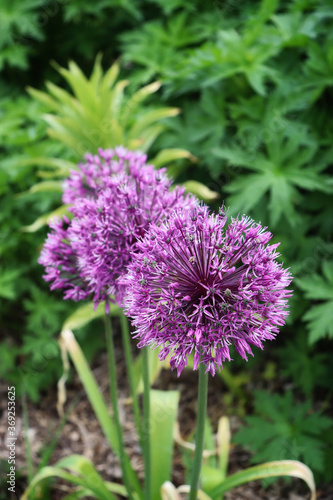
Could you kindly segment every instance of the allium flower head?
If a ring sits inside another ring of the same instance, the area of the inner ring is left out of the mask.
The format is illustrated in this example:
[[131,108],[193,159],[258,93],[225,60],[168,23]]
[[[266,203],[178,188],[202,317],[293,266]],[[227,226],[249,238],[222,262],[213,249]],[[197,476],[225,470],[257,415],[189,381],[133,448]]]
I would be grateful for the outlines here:
[[286,288],[292,280],[291,273],[275,260],[279,255],[276,251],[278,244],[268,245],[272,234],[248,217],[234,219],[226,226],[227,218],[223,209],[216,215],[210,214],[208,207],[196,207],[189,211],[175,211],[159,227],[152,224],[145,237],[137,243],[138,252],[133,256],[125,281],[127,286],[126,296],[124,301],[127,315],[131,317],[136,328],[135,337],[140,339],[138,346],[162,347],[159,356],[163,360],[171,351],[170,368],[177,368],[178,376],[186,365],[188,356],[194,353],[194,369],[198,368],[198,363],[203,363],[213,376],[225,360],[231,361],[230,349],[232,345],[240,356],[247,360],[247,354],[253,355],[251,345],[262,348],[265,340],[274,339],[288,314],[287,298],[292,294]]
[[70,243],[68,232],[70,221],[66,216],[62,219],[58,218],[53,219],[50,225],[51,231],[48,235],[38,260],[38,263],[45,267],[45,273],[43,277],[47,282],[51,282],[50,286],[51,290],[58,289],[64,290],[64,298],[76,301],[86,299],[89,295],[77,263],[77,255]]
[[127,267],[131,260],[131,253],[135,252],[138,239],[144,236],[151,223],[160,224],[173,209],[186,209],[194,206],[198,203],[192,195],[185,195],[183,188],[177,187],[170,191],[172,181],[166,176],[165,169],[156,170],[151,166],[129,161],[127,172],[118,173],[109,178],[108,186],[99,192],[96,198],[81,198],[75,201],[72,208],[74,216],[69,232],[71,244],[78,257],[78,266],[82,275],[88,284],[88,288],[94,293],[94,302],[99,302],[109,295],[115,295],[117,302],[121,304],[124,288],[119,281],[120,277],[126,273]]
[[197,205],[197,199],[191,195],[186,195],[183,188],[177,187],[171,191],[172,180],[167,176],[165,168],[157,170],[152,166],[146,164],[146,156],[140,152],[132,152],[120,146],[112,150],[99,150],[99,155],[85,155],[86,163],[80,164],[80,171],[73,171],[65,186],[63,201],[72,204],[70,210],[75,217],[71,221],[67,219],[54,221],[38,262],[46,267],[45,280],[51,282],[51,289],[64,289],[64,297],[76,300],[92,297],[96,307],[101,301],[106,301],[106,309],[114,294],[119,304],[122,300],[123,286],[117,281],[126,271],[126,267],[131,259],[130,251],[135,252],[137,239],[144,236],[151,222],[158,224],[174,209],[185,209]]
[[64,204],[73,204],[78,197],[96,197],[99,191],[104,189],[110,185],[113,174],[124,173],[128,172],[129,168],[133,169],[135,166],[138,170],[146,164],[147,155],[139,151],[131,151],[121,146],[115,148],[105,150],[99,148],[98,154],[94,154],[89,153],[84,156],[85,162],[80,163],[77,170],[71,170],[69,178],[64,181],[63,188],[63,195],[62,199]]

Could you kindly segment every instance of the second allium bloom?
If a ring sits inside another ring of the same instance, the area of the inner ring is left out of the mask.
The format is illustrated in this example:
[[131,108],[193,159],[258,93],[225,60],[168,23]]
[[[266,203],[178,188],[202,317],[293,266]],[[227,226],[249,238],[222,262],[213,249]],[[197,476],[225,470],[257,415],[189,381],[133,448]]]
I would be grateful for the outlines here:
[[290,272],[282,267],[276,260],[279,255],[276,251],[278,244],[267,245],[273,234],[249,218],[233,219],[226,228],[227,217],[222,209],[219,215],[210,214],[208,207],[199,207],[189,211],[176,211],[159,227],[152,225],[145,238],[137,244],[139,251],[133,258],[126,280],[127,287],[126,307],[136,329],[135,336],[140,339],[138,346],[162,347],[159,355],[162,360],[171,352],[171,368],[177,367],[178,376],[187,364],[188,355],[194,353],[194,368],[197,369],[199,363],[204,363],[212,375],[222,367],[223,360],[231,360],[231,346],[246,360],[248,354],[252,354],[251,345],[263,348],[263,341],[274,339],[288,314],[288,298],[292,293],[286,289],[292,279]]

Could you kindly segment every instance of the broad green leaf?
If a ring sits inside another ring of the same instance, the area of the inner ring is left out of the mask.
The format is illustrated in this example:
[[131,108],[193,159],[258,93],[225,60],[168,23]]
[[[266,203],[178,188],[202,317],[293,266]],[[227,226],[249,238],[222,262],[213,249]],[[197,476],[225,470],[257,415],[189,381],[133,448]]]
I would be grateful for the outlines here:
[[177,418],[179,397],[179,391],[165,391],[151,390],[150,395],[150,417],[151,439],[151,459],[152,467],[151,471],[152,485],[152,498],[158,498],[161,486],[166,481],[170,480],[172,468],[173,448],[173,430],[174,424]]
[[45,181],[34,184],[31,188],[30,188],[28,192],[32,194],[34,193],[47,192],[55,192],[62,193],[63,190],[62,181]]
[[133,94],[126,104],[125,110],[122,114],[121,119],[122,124],[127,124],[131,117],[138,107],[140,103],[144,101],[147,97],[158,90],[161,86],[161,82],[157,81],[143,87]]
[[94,410],[96,416],[107,439],[112,449],[117,453],[119,452],[119,443],[116,428],[110,416],[103,398],[84,355],[71,330],[67,329],[63,329],[60,336],[60,346],[65,353],[68,352],[74,364],[78,374],[87,394],[89,400]]
[[44,104],[51,110],[55,111],[58,109],[58,105],[56,100],[55,100],[50,96],[46,93],[35,89],[30,87],[27,88],[27,89],[30,95],[35,99],[40,102]]
[[72,484],[82,487],[92,496],[98,500],[116,500],[116,497],[105,488],[104,483],[102,487],[101,483],[95,484],[87,478],[69,473],[62,468],[57,466],[46,466],[37,473],[28,487],[22,496],[20,500],[29,500],[29,495],[38,484],[43,480],[55,477],[69,482]]
[[297,285],[303,290],[305,291],[305,297],[312,300],[325,301],[321,303],[313,303],[309,310],[305,314],[303,318],[307,323],[307,327],[309,331],[309,342],[311,344],[326,336],[333,338],[333,263],[329,261],[324,261],[322,266],[324,277],[317,274],[313,274],[296,280]]
[[[72,314],[67,318],[63,325],[63,329],[74,330],[80,328],[84,326],[93,320],[99,318],[104,317],[105,313],[105,304],[100,302],[94,311],[94,304],[91,302],[81,306]],[[118,306],[114,304],[110,304],[110,316],[118,316],[121,314],[121,310]]]
[[224,478],[222,471],[214,467],[210,466],[206,464],[203,464],[202,467],[201,473],[202,489],[207,492],[210,492],[222,482]]
[[141,151],[146,152],[150,149],[151,146],[157,138],[164,130],[164,126],[159,124],[155,124],[157,125],[153,125],[140,134],[140,136],[138,139],[134,139],[128,140],[128,148],[133,149],[139,148]]
[[70,61],[68,70],[64,68],[58,67],[58,70],[71,86],[74,92],[74,94],[81,103],[86,103],[86,106],[92,109],[96,104],[96,100],[92,84],[87,79],[84,74],[75,62]]
[[333,278],[332,274],[333,266],[333,262],[323,262],[323,270],[325,274],[326,280],[321,276],[317,274],[312,274],[306,277],[296,280],[297,285],[303,290],[305,291],[305,297],[309,299],[322,300],[333,300]]
[[248,468],[244,470],[231,475],[211,491],[209,493],[213,498],[217,497],[234,488],[248,482],[269,477],[288,476],[299,478],[304,480],[308,486],[311,492],[311,500],[316,500],[316,490],[312,472],[307,466],[300,462],[292,460],[284,460],[282,461],[275,461]]
[[240,148],[236,146],[232,148],[223,147],[217,147],[212,150],[212,154],[218,158],[224,159],[229,162],[229,166],[239,167],[239,166],[253,170],[261,172],[265,172],[272,168],[271,162],[262,155],[256,152],[251,153],[240,149]]
[[185,187],[186,191],[191,193],[198,197],[200,199],[206,202],[211,202],[219,198],[220,197],[219,193],[216,192],[211,190],[206,186],[202,183],[194,180],[189,180],[181,184]]
[[180,159],[188,159],[194,163],[195,163],[199,160],[189,152],[185,150],[181,149],[163,149],[152,159],[150,161],[156,168],[160,168],[174,161]]
[[228,467],[229,459],[230,441],[231,437],[230,426],[228,417],[221,417],[218,422],[217,439],[218,449],[217,449],[219,460],[219,468],[222,475],[223,480],[226,476]]
[[8,269],[0,268],[0,297],[10,300],[15,299],[16,295],[15,285],[17,278],[21,275],[21,270],[13,269]]
[[292,203],[293,200],[297,199],[297,193],[295,189],[291,186],[283,176],[275,176],[274,182],[272,184],[270,191],[270,197],[269,210],[271,215],[270,219],[273,226],[275,226],[283,214],[286,214],[289,222],[291,226],[295,226],[297,220],[294,207]]
[[[70,112],[71,110],[74,115],[76,109],[77,109],[79,102],[68,92],[62,88],[56,85],[51,82],[46,82],[46,86],[50,94],[52,94],[54,98],[61,102],[63,106],[66,106],[66,109]],[[57,111],[57,108],[54,110]]]
[[79,500],[79,499],[87,497],[90,493],[89,490],[87,490],[83,488],[80,488],[75,491],[76,492],[70,493],[71,494],[65,496],[63,500]]
[[267,193],[271,184],[271,174],[264,175],[254,174],[252,175],[237,177],[239,178],[228,185],[225,190],[230,193],[238,193],[236,194],[232,194],[228,199],[228,204],[233,215],[237,215],[239,212],[246,213],[261,201],[262,197]]
[[326,303],[313,306],[302,318],[307,322],[307,327],[309,331],[309,343],[312,344],[325,337],[333,338],[333,301],[327,301]]
[[102,95],[106,93],[109,89],[113,87],[113,86],[116,81],[120,71],[120,66],[118,62],[116,61],[106,72],[104,76],[105,77],[101,79],[101,93]]
[[145,151],[149,149],[151,145],[164,128],[155,124],[163,118],[173,116],[179,113],[178,108],[160,108],[147,110],[140,104],[151,94],[157,91],[160,86],[160,82],[155,82],[140,89],[133,95],[128,97],[124,92],[125,87],[129,84],[128,80],[116,81],[120,70],[118,62],[114,64],[107,72],[103,74],[100,55],[98,54],[91,77],[87,78],[77,64],[71,61],[67,70],[55,64],[56,69],[65,78],[72,90],[68,92],[52,83],[47,83],[48,93],[30,89],[31,95],[45,105],[52,114],[48,113],[43,118],[49,124],[48,135],[69,147],[75,154],[78,160],[87,152],[95,153],[99,147],[104,148],[114,147],[120,144],[131,149],[139,147]]
[[93,465],[87,458],[81,455],[72,455],[66,457],[62,459],[57,462],[56,466],[65,469],[67,469],[74,473],[82,476],[87,482],[87,486],[91,489],[91,486],[98,488],[99,494],[103,495],[103,497],[108,498],[109,492],[106,486],[104,481]]
[[127,80],[122,80],[118,82],[117,82],[114,87],[110,96],[110,100],[109,111],[112,116],[114,120],[119,120],[119,115],[121,108],[122,110],[122,105],[124,93],[124,89],[128,86],[130,82]]
[[129,133],[129,138],[132,139],[137,137],[141,137],[141,134],[150,126],[156,122],[164,118],[177,116],[181,110],[178,108],[163,108],[154,110],[150,111],[147,111],[143,116],[138,118],[136,122],[132,127]]
[[292,458],[301,460],[320,473],[323,469],[323,464],[313,457],[322,457],[325,446],[321,439],[323,432],[332,426],[332,420],[319,412],[311,410],[311,400],[296,405],[292,392],[288,390],[284,395],[272,394],[267,391],[255,391],[255,411],[253,415],[245,417],[246,426],[240,429],[233,438],[234,442],[243,446],[248,446],[253,453],[252,462],[259,463],[271,459],[287,459]]

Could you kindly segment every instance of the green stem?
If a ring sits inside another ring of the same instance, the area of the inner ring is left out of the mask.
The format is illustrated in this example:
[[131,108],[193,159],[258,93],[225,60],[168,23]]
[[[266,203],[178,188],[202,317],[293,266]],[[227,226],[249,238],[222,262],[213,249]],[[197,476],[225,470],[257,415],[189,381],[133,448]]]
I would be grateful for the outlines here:
[[123,438],[123,431],[121,426],[118,407],[117,390],[117,380],[115,356],[115,352],[113,339],[113,335],[110,316],[106,313],[105,318],[105,329],[108,358],[109,371],[110,389],[110,395],[113,409],[115,424],[117,430],[119,446],[119,454],[120,464],[122,472],[124,484],[127,490],[129,499],[133,499],[130,482],[128,476],[126,457]]
[[202,362],[199,366],[198,402],[197,415],[196,435],[195,446],[195,451],[192,470],[192,474],[190,486],[189,500],[197,500],[197,492],[199,484],[200,475],[202,464],[202,460],[204,445],[204,438],[205,422],[207,406],[208,384],[208,374],[205,374],[205,366]]
[[149,368],[149,363],[148,348],[146,347],[142,349],[142,372],[144,389],[143,394],[143,449],[145,472],[144,496],[145,500],[151,500],[151,457],[150,434],[150,391]]
[[137,393],[134,378],[133,361],[131,352],[130,337],[129,326],[128,321],[125,315],[121,314],[120,316],[122,333],[123,344],[126,367],[130,390],[130,394],[132,399],[132,405],[136,427],[141,445],[142,445],[142,434],[140,413]]

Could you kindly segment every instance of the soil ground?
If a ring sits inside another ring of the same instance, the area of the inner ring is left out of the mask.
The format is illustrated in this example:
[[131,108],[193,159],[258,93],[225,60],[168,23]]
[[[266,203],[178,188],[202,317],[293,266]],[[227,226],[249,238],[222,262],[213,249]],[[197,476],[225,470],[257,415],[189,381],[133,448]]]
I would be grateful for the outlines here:
[[[49,463],[55,464],[59,459],[75,453],[84,455],[91,460],[104,478],[111,481],[121,481],[121,473],[117,459],[110,450],[83,390],[81,383],[73,369],[73,376],[67,384],[67,402],[64,410],[68,409],[72,401],[76,401],[68,419],[62,430]],[[42,447],[52,439],[60,422],[56,407],[57,397],[57,389],[55,385],[45,393],[38,404],[28,403],[29,424],[27,434],[30,445],[34,465],[39,464]],[[163,369],[154,387],[164,390],[177,388],[181,393],[178,419],[182,437],[187,438],[194,429],[196,417],[197,374],[188,369],[184,371],[180,379],[170,370]],[[243,485],[225,494],[224,500],[310,500],[310,494],[305,484],[301,480],[293,479],[288,485],[282,478],[265,490],[259,481]],[[117,341],[116,349],[119,386],[119,402],[121,418],[123,424],[126,449],[131,459],[132,465],[142,479],[143,473],[143,466],[140,448],[137,438],[130,406],[128,402],[128,391],[125,368],[122,362],[122,345]],[[17,500],[27,485],[27,465],[22,414],[19,401],[17,401],[17,419],[16,466],[18,471],[16,494],[0,495],[0,499]],[[215,430],[219,418],[226,412],[222,399],[222,381],[218,376],[210,379],[208,407],[210,419]],[[0,382],[0,399],[0,459],[7,460],[7,450],[4,446],[7,429],[7,401],[5,396],[7,392],[7,383]],[[108,372],[106,355],[102,352],[93,363],[93,371],[105,400],[109,403]],[[231,446],[228,474],[233,473],[250,465],[250,454],[237,446]],[[184,483],[184,470],[181,460],[181,452],[177,444],[175,447],[172,482],[177,486]],[[61,500],[72,490],[71,486],[63,482],[57,482],[56,486],[44,500]],[[333,485],[318,488],[317,500],[333,500]],[[230,415],[231,432],[235,432],[242,423],[238,415]]]

